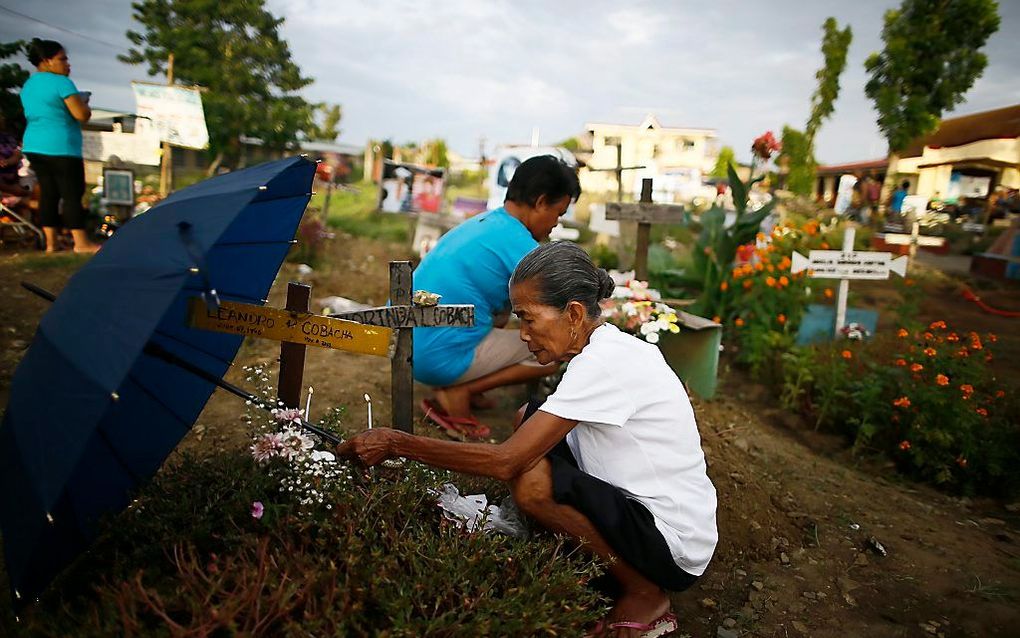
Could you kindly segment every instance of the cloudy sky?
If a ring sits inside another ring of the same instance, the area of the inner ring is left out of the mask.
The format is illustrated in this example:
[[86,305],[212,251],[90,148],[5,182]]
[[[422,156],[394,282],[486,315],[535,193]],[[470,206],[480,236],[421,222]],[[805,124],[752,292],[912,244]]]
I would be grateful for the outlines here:
[[[579,133],[587,122],[639,123],[646,113],[654,113],[665,126],[715,127],[722,142],[734,146],[742,158],[753,137],[769,128],[778,132],[786,122],[802,128],[820,59],[821,25],[828,15],[852,26],[854,37],[834,116],[822,128],[816,145],[819,160],[830,163],[881,157],[886,149],[863,89],[865,56],[881,47],[882,13],[899,0],[776,0],[772,2],[664,0],[650,1],[447,0],[433,1],[267,0],[272,13],[287,19],[282,29],[298,65],[316,82],[304,91],[307,99],[342,103],[344,112],[342,141],[360,145],[370,138],[388,138],[402,142],[442,136],[461,154],[476,156],[482,136],[490,150],[495,143],[528,143],[536,126],[542,143],[552,143]],[[60,40],[69,51],[76,85],[93,93],[93,106],[132,110],[131,79],[145,80],[145,69],[121,64],[114,56],[129,46],[123,33],[133,25],[129,0],[0,0],[0,41],[34,37]],[[1001,0],[1002,26],[985,48],[991,63],[955,113],[968,113],[1020,103],[1020,1]]]

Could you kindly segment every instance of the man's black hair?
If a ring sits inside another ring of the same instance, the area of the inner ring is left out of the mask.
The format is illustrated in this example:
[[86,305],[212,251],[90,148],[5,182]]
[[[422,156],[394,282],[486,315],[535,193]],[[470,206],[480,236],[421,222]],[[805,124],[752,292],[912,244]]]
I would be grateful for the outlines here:
[[581,190],[578,178],[573,168],[561,160],[551,155],[544,155],[531,158],[522,163],[515,171],[508,187],[505,200],[533,207],[537,204],[539,197],[545,195],[547,201],[554,202],[568,195],[573,201],[579,197]]
[[910,185],[910,182],[908,181],[903,181],[901,185],[901,186],[904,190],[908,190]]

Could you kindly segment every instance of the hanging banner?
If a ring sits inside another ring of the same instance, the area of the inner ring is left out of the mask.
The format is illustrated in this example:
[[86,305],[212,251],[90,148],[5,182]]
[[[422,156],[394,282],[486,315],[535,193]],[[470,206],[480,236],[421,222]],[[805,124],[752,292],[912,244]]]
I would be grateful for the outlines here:
[[136,101],[136,112],[139,116],[149,118],[157,132],[161,141],[177,146],[201,150],[208,147],[208,133],[199,89],[134,82],[132,84]]

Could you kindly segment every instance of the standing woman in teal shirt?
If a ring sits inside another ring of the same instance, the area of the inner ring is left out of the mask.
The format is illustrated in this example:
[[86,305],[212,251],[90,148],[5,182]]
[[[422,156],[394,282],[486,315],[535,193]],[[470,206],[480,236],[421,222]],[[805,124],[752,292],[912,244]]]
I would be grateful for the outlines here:
[[62,223],[72,232],[75,253],[95,253],[100,247],[88,239],[84,226],[84,213],[82,203],[85,187],[81,125],[90,119],[92,111],[69,77],[70,66],[66,52],[60,43],[36,38],[28,46],[28,59],[38,70],[25,83],[20,94],[27,122],[23,143],[23,151],[36,175],[41,189],[39,209],[46,241],[46,252],[55,252],[57,229]]

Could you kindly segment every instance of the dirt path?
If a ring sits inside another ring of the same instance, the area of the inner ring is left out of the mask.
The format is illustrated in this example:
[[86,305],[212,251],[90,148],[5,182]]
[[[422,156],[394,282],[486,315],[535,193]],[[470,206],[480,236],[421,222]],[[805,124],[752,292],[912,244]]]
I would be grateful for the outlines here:
[[[692,590],[675,598],[684,631],[696,637],[763,636],[1016,636],[1020,591],[1020,517],[999,504],[957,500],[916,484],[899,482],[891,468],[871,463],[856,464],[838,440],[816,434],[768,401],[765,391],[734,372],[723,378],[718,401],[695,403],[711,475],[719,494],[720,546],[707,574]],[[80,262],[0,252],[0,399],[5,405],[10,378],[47,304],[17,286],[25,278],[57,292]],[[346,425],[352,432],[364,428],[364,393],[372,395],[376,424],[390,419],[388,360],[309,348],[304,385],[314,385],[313,417],[335,404],[347,406]],[[304,278],[313,286],[313,301],[333,294],[380,305],[386,300],[387,260],[403,256],[404,247],[342,237],[335,240],[331,264]],[[181,448],[195,451],[247,444],[238,400],[217,391]],[[1003,333],[1002,322],[982,316],[956,297],[949,282],[926,301],[927,311],[961,318],[960,323],[981,320]],[[228,379],[244,384],[243,365],[261,363],[271,371],[270,383],[274,385],[278,344],[250,340],[243,345]],[[520,391],[495,392],[500,407],[483,415],[498,439],[508,435],[510,416],[523,397]],[[295,267],[287,264],[274,287],[269,304],[282,308],[286,281],[297,277]],[[881,557],[867,542],[874,536],[889,554]],[[997,301],[1020,305],[1009,289]],[[419,423],[419,431],[437,437],[441,433]],[[1003,373],[1012,374],[1017,363],[1003,362]]]

